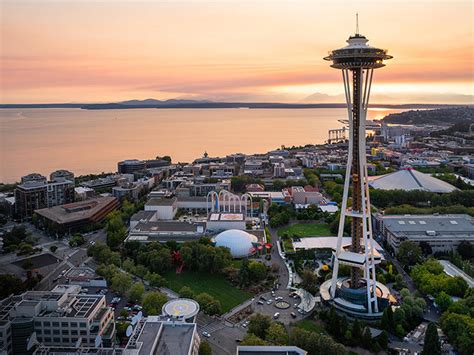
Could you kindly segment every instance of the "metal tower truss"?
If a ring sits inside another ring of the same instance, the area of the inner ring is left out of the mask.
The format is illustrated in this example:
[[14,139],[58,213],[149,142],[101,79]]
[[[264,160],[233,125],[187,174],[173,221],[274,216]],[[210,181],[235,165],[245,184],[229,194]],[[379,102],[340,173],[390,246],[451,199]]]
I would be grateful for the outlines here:
[[[366,129],[365,125],[373,73],[373,68],[350,68],[341,70],[343,78],[349,121],[349,141],[348,154],[338,235],[331,285],[331,297],[335,298],[336,286],[338,276],[339,264],[351,266],[351,279],[350,284],[351,288],[358,288],[365,287],[367,294],[367,309],[369,314],[378,312],[376,277],[375,265],[381,262],[375,251],[372,232],[371,213],[366,156]],[[351,217],[351,231],[352,243],[350,251],[343,251],[342,242],[346,217]],[[348,208],[349,189],[352,180],[351,206]]]

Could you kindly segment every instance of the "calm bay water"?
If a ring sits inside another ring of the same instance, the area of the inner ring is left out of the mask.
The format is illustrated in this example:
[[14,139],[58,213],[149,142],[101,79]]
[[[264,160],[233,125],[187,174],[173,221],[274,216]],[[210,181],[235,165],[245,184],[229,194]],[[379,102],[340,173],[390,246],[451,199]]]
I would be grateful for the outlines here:
[[[323,143],[327,138],[329,129],[342,127],[338,120],[348,117],[346,109],[159,109],[99,110],[64,109],[0,109],[0,182],[17,182],[21,176],[31,172],[37,172],[47,175],[57,169],[67,169],[78,175],[92,173],[116,171],[116,162],[129,158],[150,159],[158,155],[170,155],[174,162],[190,162],[207,151],[210,156],[222,156],[232,153],[262,153],[283,146]],[[390,113],[403,110],[370,109],[368,119],[379,119]]]

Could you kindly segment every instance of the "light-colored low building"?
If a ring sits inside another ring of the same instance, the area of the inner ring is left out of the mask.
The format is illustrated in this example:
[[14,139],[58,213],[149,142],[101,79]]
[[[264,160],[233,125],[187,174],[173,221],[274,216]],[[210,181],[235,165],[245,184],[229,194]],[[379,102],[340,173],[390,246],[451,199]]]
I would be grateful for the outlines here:
[[176,214],[178,208],[177,197],[173,197],[171,198],[152,198],[145,204],[144,209],[146,211],[157,211],[157,216],[159,220],[172,220]]
[[126,241],[137,241],[145,243],[154,241],[163,243],[169,241],[183,242],[196,240],[205,235],[206,229],[206,222],[192,222],[170,221],[158,221],[154,222],[148,221],[150,222],[140,222],[132,229],[130,231]]
[[382,239],[386,241],[397,251],[402,241],[409,240],[417,243],[426,242],[431,246],[433,252],[446,252],[457,248],[461,241],[467,241],[474,244],[474,218],[465,214],[441,215],[383,215],[377,214],[375,217],[375,226],[377,233],[381,235]]
[[244,214],[240,213],[219,213],[211,213],[208,218],[207,223],[207,230],[214,232],[223,231],[233,229],[243,230],[246,229],[246,223]]

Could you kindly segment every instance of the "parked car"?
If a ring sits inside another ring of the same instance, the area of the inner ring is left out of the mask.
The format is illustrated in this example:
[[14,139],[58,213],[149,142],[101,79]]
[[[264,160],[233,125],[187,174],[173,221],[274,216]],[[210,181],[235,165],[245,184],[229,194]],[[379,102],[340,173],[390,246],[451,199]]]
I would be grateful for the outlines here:
[[275,300],[276,301],[278,301],[283,299],[283,297],[279,296],[280,297],[276,297]]
[[205,337],[208,338],[210,338],[211,335],[209,335],[211,334],[205,331],[201,334]]
[[270,298],[267,302],[267,306],[268,305],[272,304],[273,300],[271,299]]
[[278,319],[280,315],[279,311],[278,313],[277,311],[273,316],[274,319]]
[[265,303],[261,300],[260,299],[257,303],[261,305],[262,305]]

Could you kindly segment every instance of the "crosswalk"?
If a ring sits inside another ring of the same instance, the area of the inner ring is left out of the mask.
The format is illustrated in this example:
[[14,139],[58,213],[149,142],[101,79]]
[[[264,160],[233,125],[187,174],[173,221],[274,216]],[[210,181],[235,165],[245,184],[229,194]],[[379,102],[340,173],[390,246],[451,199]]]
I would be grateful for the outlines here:
[[205,324],[200,324],[198,321],[198,329],[199,333],[207,332],[207,333],[211,334],[216,331],[224,328],[226,326],[225,325],[222,321],[218,320],[213,320],[212,322]]

